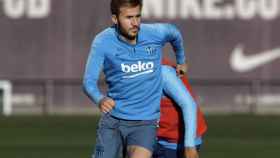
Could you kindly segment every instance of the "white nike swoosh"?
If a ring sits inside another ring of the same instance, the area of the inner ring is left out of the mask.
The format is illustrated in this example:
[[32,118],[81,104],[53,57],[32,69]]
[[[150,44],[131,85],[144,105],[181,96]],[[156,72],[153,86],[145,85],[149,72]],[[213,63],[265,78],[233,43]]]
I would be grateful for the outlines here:
[[243,46],[238,44],[232,52],[230,59],[230,64],[233,70],[237,71],[238,72],[247,72],[256,68],[264,65],[271,62],[276,59],[279,58],[280,58],[280,48],[278,48],[262,52],[252,55],[248,56],[244,55],[243,48]]

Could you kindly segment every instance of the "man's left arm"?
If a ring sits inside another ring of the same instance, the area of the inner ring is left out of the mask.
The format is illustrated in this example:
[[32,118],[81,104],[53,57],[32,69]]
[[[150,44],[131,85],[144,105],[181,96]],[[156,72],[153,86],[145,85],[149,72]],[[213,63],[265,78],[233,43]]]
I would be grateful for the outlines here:
[[185,52],[183,38],[180,32],[175,25],[171,24],[162,24],[164,25],[165,33],[165,40],[170,43],[175,53],[177,66],[176,67],[176,72],[178,76],[180,76],[184,75],[187,71],[188,65],[187,67]]

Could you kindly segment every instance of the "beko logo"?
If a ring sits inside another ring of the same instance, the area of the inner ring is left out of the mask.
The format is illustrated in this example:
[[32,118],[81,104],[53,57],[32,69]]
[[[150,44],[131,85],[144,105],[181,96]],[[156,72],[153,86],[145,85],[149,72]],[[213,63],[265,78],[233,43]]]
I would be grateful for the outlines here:
[[48,17],[50,13],[51,7],[51,0],[0,0],[0,4],[2,1],[2,8],[4,15],[8,17],[8,18],[15,19],[23,18],[24,17],[32,19],[40,19]]
[[273,20],[280,16],[280,0],[230,0],[232,1],[224,0],[144,0],[143,13],[143,18],[152,18],[184,19],[194,19],[199,20],[203,19],[216,20],[230,20],[234,19],[249,20],[256,18],[259,18],[265,20]]
[[132,75],[124,76],[124,78],[133,78],[144,74],[151,73],[153,72],[154,64],[153,62],[145,62],[147,63],[139,61],[138,60],[137,64],[133,64],[127,65],[129,64],[123,64],[122,62],[121,67],[121,68],[123,72],[131,74],[132,73],[133,73]]

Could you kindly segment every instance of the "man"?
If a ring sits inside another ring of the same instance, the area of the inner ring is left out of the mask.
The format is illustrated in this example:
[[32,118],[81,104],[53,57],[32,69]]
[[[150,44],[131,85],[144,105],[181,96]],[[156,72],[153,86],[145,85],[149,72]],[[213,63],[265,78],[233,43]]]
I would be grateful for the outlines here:
[[[111,5],[112,19],[114,26],[107,28],[96,36],[92,44],[85,71],[83,83],[86,91],[89,96],[99,107],[103,115],[99,122],[95,152],[96,158],[112,158],[117,157],[120,147],[124,144],[129,158],[147,158],[151,157],[156,138],[156,128],[159,117],[159,107],[162,90],[161,65],[161,51],[165,43],[169,42],[172,46],[176,53],[177,65],[177,72],[185,72],[186,68],[184,51],[182,38],[178,30],[173,25],[167,24],[141,24],[141,18],[142,0],[112,0]],[[102,94],[97,85],[99,74],[103,69],[108,87],[107,95]]]
[[[197,157],[199,153],[196,153],[199,149],[202,142],[202,136],[206,133],[207,127],[203,114],[197,105],[197,127],[195,143],[196,147],[193,152],[189,151],[189,149],[184,147],[185,127],[184,129],[183,116],[181,110],[178,106],[176,102],[175,102],[169,97],[167,96],[162,98],[161,103],[161,112],[159,126],[157,134],[158,142],[156,150],[154,151],[153,158],[173,158],[194,157],[190,154],[194,153]],[[181,79],[189,92],[191,93],[192,97],[194,97],[192,92],[191,87],[186,76],[182,76]],[[171,66],[173,65],[167,58],[163,59],[163,64]],[[164,79],[164,77],[170,77],[165,75],[167,74],[162,74]]]

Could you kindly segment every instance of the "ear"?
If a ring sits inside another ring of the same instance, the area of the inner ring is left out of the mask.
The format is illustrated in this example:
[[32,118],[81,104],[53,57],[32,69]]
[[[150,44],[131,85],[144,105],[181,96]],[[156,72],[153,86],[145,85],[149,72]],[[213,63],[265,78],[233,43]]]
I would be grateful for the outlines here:
[[118,20],[116,15],[114,13],[114,16],[113,14],[111,18],[113,23],[116,24],[118,23]]

